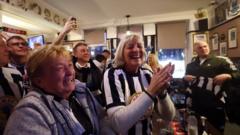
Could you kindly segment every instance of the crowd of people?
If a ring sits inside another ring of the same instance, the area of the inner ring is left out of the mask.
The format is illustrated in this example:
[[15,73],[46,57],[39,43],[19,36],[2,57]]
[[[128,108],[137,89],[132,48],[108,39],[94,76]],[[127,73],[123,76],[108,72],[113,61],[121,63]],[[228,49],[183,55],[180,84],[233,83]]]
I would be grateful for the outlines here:
[[[57,135],[61,134],[74,135],[98,135],[102,134],[107,135],[149,135],[153,133],[157,118],[166,121],[170,121],[174,119],[176,112],[175,107],[167,91],[173,78],[174,65],[170,63],[165,66],[161,66],[158,62],[156,54],[147,55],[145,51],[142,37],[137,34],[126,35],[120,42],[117,48],[115,56],[112,62],[110,59],[111,51],[105,50],[91,59],[87,43],[80,42],[74,45],[72,54],[64,48],[61,43],[65,35],[75,28],[76,22],[69,18],[59,36],[55,39],[51,45],[39,47],[35,50],[30,52],[26,40],[19,36],[13,36],[7,39],[0,35],[0,42],[0,134],[13,135],[18,133],[32,135]],[[214,56],[210,56],[209,45],[204,42],[196,42],[194,46],[197,56],[187,65],[186,74],[183,79],[191,91],[191,107],[197,114],[207,117],[210,123],[222,132],[224,131],[225,118],[223,97],[230,81],[239,81],[240,76],[238,71],[231,61],[224,57]],[[207,99],[204,103],[202,99]]]

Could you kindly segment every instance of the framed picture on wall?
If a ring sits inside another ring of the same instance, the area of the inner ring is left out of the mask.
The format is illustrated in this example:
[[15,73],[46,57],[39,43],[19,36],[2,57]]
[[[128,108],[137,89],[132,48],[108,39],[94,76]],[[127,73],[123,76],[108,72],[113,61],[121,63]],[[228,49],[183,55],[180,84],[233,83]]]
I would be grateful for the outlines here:
[[228,0],[229,2],[229,15],[232,16],[237,15],[240,10],[239,3],[238,5],[238,0]]
[[237,29],[238,28],[234,27],[228,30],[228,47],[231,48],[236,48],[237,46]]
[[193,34],[193,43],[194,43],[198,41],[202,41],[207,42],[207,34],[206,33],[202,33],[200,34]]
[[220,4],[219,5],[219,6],[215,8],[215,23],[218,24],[226,20],[226,10],[228,6],[228,2],[226,1]]
[[218,50],[219,43],[219,39],[218,34],[213,34],[211,41],[212,41],[212,50]]
[[219,45],[220,50],[219,48],[220,51],[219,54],[221,56],[227,56],[227,42],[221,42]]

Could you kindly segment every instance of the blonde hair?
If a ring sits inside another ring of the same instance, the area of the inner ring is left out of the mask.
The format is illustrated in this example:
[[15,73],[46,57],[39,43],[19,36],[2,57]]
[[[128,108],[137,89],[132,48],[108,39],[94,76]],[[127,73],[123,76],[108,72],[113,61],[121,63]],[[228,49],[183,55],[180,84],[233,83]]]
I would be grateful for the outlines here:
[[[156,68],[161,67],[159,68],[163,67],[159,64],[158,59],[156,54],[152,53],[150,54],[149,54],[148,58],[148,63],[151,68]],[[149,59],[151,59],[151,63],[149,60]]]
[[62,46],[47,45],[40,48],[33,52],[29,58],[27,63],[26,66],[28,75],[30,79],[31,82],[33,78],[37,77],[42,73],[42,69],[45,65],[44,64],[47,60],[61,56],[68,58],[71,60],[71,56],[69,52]]
[[134,40],[137,40],[140,44],[142,47],[143,54],[144,54],[142,59],[144,60],[142,61],[145,61],[146,53],[144,47],[143,41],[141,36],[137,34],[133,33],[135,34],[127,35],[120,41],[120,42],[117,48],[115,57],[113,61],[114,61],[113,66],[113,67],[118,68],[116,67],[121,67],[125,65],[124,56],[123,58],[123,53],[125,46]]

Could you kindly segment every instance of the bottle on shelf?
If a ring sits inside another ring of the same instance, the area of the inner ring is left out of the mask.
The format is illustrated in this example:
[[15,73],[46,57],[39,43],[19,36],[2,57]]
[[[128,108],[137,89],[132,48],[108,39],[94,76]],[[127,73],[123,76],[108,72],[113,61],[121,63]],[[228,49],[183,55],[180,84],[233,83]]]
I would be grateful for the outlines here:
[[187,129],[188,135],[198,135],[198,122],[196,116],[195,117],[194,112],[190,112],[190,114],[187,119]]

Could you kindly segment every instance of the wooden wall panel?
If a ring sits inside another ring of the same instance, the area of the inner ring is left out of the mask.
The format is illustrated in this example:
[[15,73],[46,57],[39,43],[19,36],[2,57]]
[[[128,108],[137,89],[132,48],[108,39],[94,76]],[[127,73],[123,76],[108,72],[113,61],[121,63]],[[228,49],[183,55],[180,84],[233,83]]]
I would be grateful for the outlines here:
[[[237,29],[237,46],[239,47],[235,48],[227,48],[227,56],[230,57],[240,57],[240,17],[237,17],[225,23],[214,28],[209,31],[210,43],[209,41],[210,45],[210,48],[212,48],[211,38],[213,34],[217,33],[219,37],[219,43],[222,42],[227,42],[228,45],[228,30],[231,28],[236,27]],[[217,50],[211,51],[217,55],[219,55],[219,49]],[[221,41],[220,36],[221,38],[221,34],[224,34],[225,38],[225,39]]]

